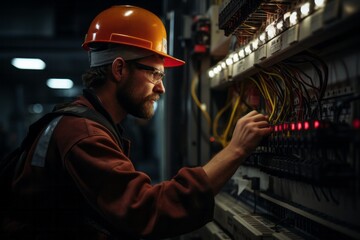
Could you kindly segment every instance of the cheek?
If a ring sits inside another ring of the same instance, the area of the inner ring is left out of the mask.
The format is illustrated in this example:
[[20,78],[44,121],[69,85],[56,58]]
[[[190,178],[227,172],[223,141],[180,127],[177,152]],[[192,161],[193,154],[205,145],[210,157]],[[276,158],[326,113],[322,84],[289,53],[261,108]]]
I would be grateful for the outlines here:
[[132,88],[135,95],[140,98],[143,97],[145,97],[153,94],[154,90],[154,85],[150,84],[146,82],[140,82],[136,85],[132,87],[134,88]]
[[120,88],[126,91],[130,94],[130,93],[132,94],[137,91],[140,85],[138,78],[135,77],[131,75],[127,77],[123,79],[123,80],[119,87]]
[[130,75],[125,79],[124,84],[120,87],[122,87],[128,91],[130,91],[133,96],[137,98],[142,98],[150,95],[153,94],[154,90],[154,85],[146,79],[142,72],[137,73],[134,73]]

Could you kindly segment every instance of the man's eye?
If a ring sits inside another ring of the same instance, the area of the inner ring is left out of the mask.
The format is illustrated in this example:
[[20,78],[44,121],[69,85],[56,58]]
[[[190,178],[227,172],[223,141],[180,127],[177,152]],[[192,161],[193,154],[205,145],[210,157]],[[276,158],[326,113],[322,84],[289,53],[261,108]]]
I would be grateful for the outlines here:
[[156,71],[154,71],[153,74],[154,79],[159,80],[161,77],[162,79],[162,74]]

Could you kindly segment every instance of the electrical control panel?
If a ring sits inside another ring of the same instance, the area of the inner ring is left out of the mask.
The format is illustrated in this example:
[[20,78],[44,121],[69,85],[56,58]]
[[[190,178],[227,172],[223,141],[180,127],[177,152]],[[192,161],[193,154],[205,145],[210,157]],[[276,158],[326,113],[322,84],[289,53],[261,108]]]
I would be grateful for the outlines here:
[[[237,0],[222,1],[219,10],[219,28],[223,30],[225,36],[235,39],[221,60],[217,56],[212,60],[206,73],[210,82],[211,104],[210,112],[212,123],[210,133],[212,140],[210,144],[213,154],[228,144],[237,119],[253,109],[268,115],[272,132],[243,163],[233,177],[216,198],[214,217],[214,221],[202,229],[206,233],[198,235],[203,239],[360,239],[360,55],[360,31],[358,23],[360,19],[360,2],[348,0],[249,1]],[[220,233],[225,238],[216,238]]]

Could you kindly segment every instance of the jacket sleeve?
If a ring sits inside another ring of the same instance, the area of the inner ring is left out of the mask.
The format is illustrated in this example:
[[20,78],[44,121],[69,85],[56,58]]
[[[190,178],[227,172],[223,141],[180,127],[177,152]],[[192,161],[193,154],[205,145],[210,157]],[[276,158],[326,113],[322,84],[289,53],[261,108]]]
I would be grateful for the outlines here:
[[136,171],[132,163],[106,131],[97,129],[79,139],[72,145],[67,144],[64,165],[70,175],[83,195],[98,212],[118,231],[137,237],[154,237],[159,238],[173,236],[194,230],[211,221],[213,216],[214,198],[207,175],[201,167],[183,168],[170,180],[152,186],[150,178],[146,174]]

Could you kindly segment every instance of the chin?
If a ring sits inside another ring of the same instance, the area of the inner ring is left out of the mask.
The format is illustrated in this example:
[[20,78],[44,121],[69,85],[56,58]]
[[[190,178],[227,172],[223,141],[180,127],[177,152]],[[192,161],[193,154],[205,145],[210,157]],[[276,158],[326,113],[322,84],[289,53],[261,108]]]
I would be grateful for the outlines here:
[[151,106],[151,108],[144,108],[143,111],[140,111],[139,114],[138,114],[135,116],[141,118],[146,119],[151,119],[154,115],[154,110]]
[[144,118],[146,119],[150,119],[154,116],[154,112],[152,110],[151,112],[145,115]]

